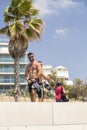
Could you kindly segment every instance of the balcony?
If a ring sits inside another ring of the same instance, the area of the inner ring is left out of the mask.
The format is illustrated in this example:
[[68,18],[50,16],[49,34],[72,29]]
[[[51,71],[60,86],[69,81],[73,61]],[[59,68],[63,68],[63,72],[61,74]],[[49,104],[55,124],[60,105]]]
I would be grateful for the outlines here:
[[[7,85],[5,86],[10,86],[10,85],[14,86],[14,83],[0,83],[0,86]],[[23,82],[25,83],[20,83],[20,85],[27,85],[27,82]]]

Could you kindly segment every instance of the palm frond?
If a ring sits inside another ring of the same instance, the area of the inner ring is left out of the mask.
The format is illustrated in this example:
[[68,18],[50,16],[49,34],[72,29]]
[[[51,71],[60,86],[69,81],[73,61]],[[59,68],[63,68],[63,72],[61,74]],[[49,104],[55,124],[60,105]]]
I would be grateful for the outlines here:
[[7,6],[4,12],[7,14],[9,13],[9,6]]
[[28,28],[26,30],[27,39],[28,38],[30,42],[34,40],[34,32],[33,34],[34,31],[32,29]]
[[19,8],[21,12],[25,13],[29,11],[32,6],[32,3],[29,1],[23,1],[18,8]]
[[4,22],[6,22],[7,23],[12,21],[13,23],[14,19],[14,16],[9,16],[8,14],[4,13],[5,18],[4,16]]
[[23,29],[24,31],[24,27],[22,23],[18,21],[16,21],[11,27],[14,34],[14,35],[22,32]]
[[16,16],[18,19],[18,15],[20,17],[21,16],[20,11],[18,8],[19,4],[20,6],[21,1],[24,1],[22,0],[12,0],[11,6],[8,6],[4,12],[5,17],[6,15],[13,16],[16,20]]
[[36,32],[39,33],[39,34],[43,32],[43,28],[42,27],[43,21],[39,19],[33,19],[29,22],[29,26]]
[[12,35],[10,30],[9,27],[10,26],[7,26],[1,29],[0,30],[0,34],[4,34],[8,36],[9,37]]
[[26,34],[29,41],[31,42],[35,40],[36,40],[40,41],[41,35],[30,27],[31,28],[26,29]]
[[35,18],[33,19],[34,23],[39,23],[37,24],[41,25],[45,26],[45,24],[42,19],[39,19]]
[[30,15],[31,14],[33,16],[37,16],[39,14],[39,10],[37,9],[31,9]]
[[0,30],[0,34],[5,34],[7,30],[9,27],[7,26],[1,29]]
[[19,10],[18,12],[18,8],[7,7],[5,11],[4,12],[4,20],[5,22],[9,22],[9,23],[15,20],[16,19],[18,19],[18,15],[20,15]]
[[23,0],[11,0],[11,7],[14,8],[18,6]]

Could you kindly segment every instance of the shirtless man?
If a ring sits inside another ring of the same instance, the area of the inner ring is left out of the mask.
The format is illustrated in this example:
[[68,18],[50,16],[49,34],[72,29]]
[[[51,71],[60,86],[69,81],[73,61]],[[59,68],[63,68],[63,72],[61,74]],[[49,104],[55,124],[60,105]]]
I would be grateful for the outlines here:
[[26,66],[25,73],[25,77],[28,83],[28,87],[31,101],[34,102],[36,101],[36,94],[38,94],[38,97],[40,100],[41,96],[41,87],[40,89],[41,86],[39,84],[39,79],[41,75],[42,71],[41,65],[37,62],[34,60],[34,55],[31,51],[29,54],[28,52],[28,56],[30,63]]
[[[44,85],[45,83],[43,79],[47,80],[53,83],[55,82],[50,78],[50,77],[46,75],[42,72],[39,78],[39,83],[42,87],[41,86],[42,92],[42,98],[40,98],[40,102],[43,102],[44,98]],[[38,62],[41,66],[42,69],[43,65],[41,61],[38,61]]]

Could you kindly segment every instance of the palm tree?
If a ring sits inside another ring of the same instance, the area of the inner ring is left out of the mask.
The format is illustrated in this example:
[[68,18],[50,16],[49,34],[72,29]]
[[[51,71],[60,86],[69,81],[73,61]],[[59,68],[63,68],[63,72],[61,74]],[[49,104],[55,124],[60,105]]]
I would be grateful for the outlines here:
[[15,78],[14,82],[15,86],[15,92],[14,90],[15,96],[14,94],[15,100],[16,101],[18,101],[18,98],[20,90],[20,85],[19,70],[20,66],[19,61],[20,57],[24,56],[25,53],[28,47],[28,41],[31,42],[34,40],[40,40],[42,32],[43,32],[44,23],[42,19],[38,18],[37,17],[39,13],[39,9],[38,11],[33,5],[33,0],[11,0],[11,2],[10,6],[8,6],[4,12],[4,21],[6,24],[6,26],[1,29],[0,30],[0,34],[4,34],[9,37],[9,41],[8,48],[10,54],[14,59],[14,70]]

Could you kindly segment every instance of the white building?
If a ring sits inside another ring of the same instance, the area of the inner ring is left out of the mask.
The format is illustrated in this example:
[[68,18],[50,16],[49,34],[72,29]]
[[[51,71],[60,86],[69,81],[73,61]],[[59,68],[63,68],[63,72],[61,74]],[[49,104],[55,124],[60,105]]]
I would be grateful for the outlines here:
[[[8,43],[6,43],[2,41],[0,44],[0,90],[4,90],[3,91],[10,88],[14,87],[14,60],[10,55],[8,49]],[[25,80],[24,73],[25,75],[25,65],[27,64],[25,60],[25,57],[24,57],[20,59],[20,85],[24,86],[28,85],[27,84]]]
[[57,74],[57,78],[59,79],[63,79],[64,80],[64,84],[67,85],[73,85],[73,81],[71,80],[69,80],[69,73],[66,67],[60,66],[57,67],[53,69],[52,66],[53,65],[43,65],[43,70],[46,75],[50,74],[52,71],[52,70],[56,72]]
[[63,79],[64,80],[64,84],[67,85],[73,85],[73,81],[71,80],[69,80],[69,73],[66,67],[60,66],[59,66],[54,69],[57,73],[57,78]]
[[43,70],[46,75],[47,75],[51,74],[52,70],[53,70],[52,65],[43,65]]
[[68,70],[64,67],[63,66],[59,66],[54,69],[57,73],[57,78],[63,78],[64,80],[68,80],[69,78],[69,74]]

